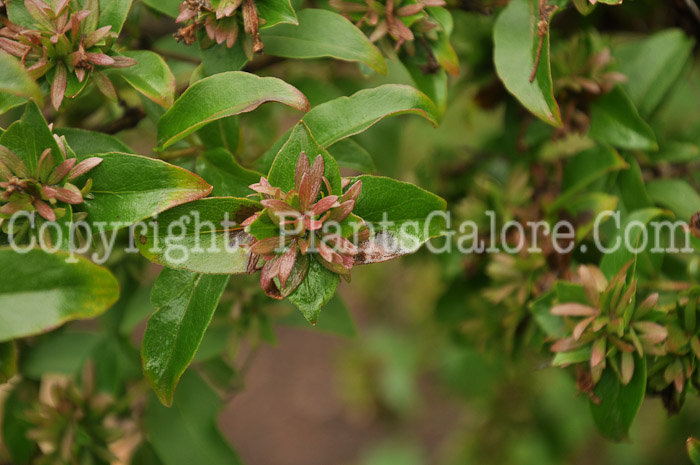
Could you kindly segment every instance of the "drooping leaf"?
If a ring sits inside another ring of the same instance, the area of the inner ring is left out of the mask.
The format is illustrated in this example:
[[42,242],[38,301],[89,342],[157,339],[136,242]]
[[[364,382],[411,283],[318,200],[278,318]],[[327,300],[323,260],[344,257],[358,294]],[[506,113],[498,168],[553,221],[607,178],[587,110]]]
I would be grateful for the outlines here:
[[692,215],[700,209],[700,196],[692,186],[682,179],[658,179],[648,182],[646,186],[648,195],[654,203],[669,209],[676,215],[678,219],[686,222],[690,222]]
[[316,141],[305,124],[301,122],[295,126],[289,138],[277,155],[271,167],[267,178],[271,185],[278,187],[287,192],[295,188],[295,170],[300,153],[305,152],[311,164],[317,156],[321,155],[324,160],[324,175],[329,182],[334,194],[341,192],[341,179],[336,161]]
[[623,386],[611,367],[607,367],[595,388],[595,394],[600,400],[599,404],[590,401],[590,409],[596,425],[601,433],[606,437],[615,441],[620,441],[628,438],[629,430],[642,404],[646,388],[646,359],[635,354],[634,364],[635,368],[632,378],[628,384]]
[[[340,140],[363,132],[386,117],[407,114],[414,114],[422,116],[436,126],[439,120],[439,113],[434,103],[423,93],[410,86],[393,84],[389,84],[370,89],[361,90],[349,97],[340,97],[317,106],[312,109],[304,116],[303,121],[309,128],[314,137],[320,146],[328,148]],[[262,171],[267,171],[271,165],[274,158],[289,137],[291,130],[278,140],[257,163],[257,168]]]
[[146,50],[138,51],[125,51],[121,54],[137,61],[136,65],[124,68],[117,68],[109,74],[115,74],[120,76],[130,85],[139,92],[151,100],[165,107],[169,107],[173,104],[176,84],[174,76],[170,69],[161,56],[156,53]]
[[220,198],[213,197],[192,202],[171,209],[159,215],[156,229],[150,227],[144,231],[135,230],[136,244],[142,254],[152,262],[172,268],[212,274],[233,274],[246,272],[249,255],[247,245],[250,238],[239,225],[244,220],[262,208],[258,202],[249,199],[228,197]]
[[224,275],[208,275],[164,268],[154,285],[151,296],[152,303],[157,310],[148,321],[141,348],[144,373],[162,403],[168,406],[172,404],[174,392],[180,378],[192,360],[201,342],[228,281],[229,277]]
[[197,463],[212,465],[241,465],[239,458],[218,430],[216,419],[222,405],[218,395],[200,376],[190,371],[183,375],[171,408],[162,405],[154,398],[147,403],[145,422],[153,448],[164,465],[191,465]]
[[69,253],[59,252],[51,254],[38,249],[30,250],[26,253],[19,253],[9,248],[0,248],[0,269],[13,271],[5,274],[0,282],[0,342],[37,334],[53,328],[71,320],[93,318],[105,311],[117,300],[119,290],[117,281],[107,269],[94,264],[79,256],[70,257]]
[[159,160],[141,156],[115,152],[111,153],[99,154],[102,163],[82,177],[93,179],[92,198],[87,198],[79,207],[88,213],[87,219],[93,226],[101,222],[106,223],[105,230],[122,228],[178,205],[196,200],[209,194],[212,187],[198,176],[184,169]]
[[252,184],[257,183],[262,175],[260,173],[246,169],[239,165],[231,153],[222,148],[205,151],[197,160],[197,172],[206,181],[213,186],[211,195],[217,197],[224,196],[243,197],[255,193],[248,186]]
[[101,153],[116,152],[127,153],[134,154],[133,150],[117,138],[108,134],[76,128],[55,128],[53,133],[65,137],[68,144],[78,157],[83,158]]
[[303,111],[308,110],[308,102],[301,92],[292,86],[279,79],[270,77],[261,77],[243,72],[228,72],[215,75],[198,81],[180,96],[170,110],[164,114],[158,124],[159,144],[162,148],[166,148],[205,125],[220,118],[251,111],[266,102],[278,102]]
[[512,0],[498,17],[494,26],[494,60],[497,73],[507,89],[533,114],[547,123],[558,127],[562,125],[560,111],[553,94],[553,88],[549,58],[549,30],[544,36],[539,63],[533,82],[530,82],[530,75],[535,63],[540,40],[537,34],[537,24],[539,16],[539,0]]
[[617,87],[610,92],[593,101],[591,105],[591,124],[589,132],[590,137],[600,142],[607,143],[615,147],[625,149],[658,150],[658,145],[653,130],[639,115],[635,107],[621,88]]
[[358,28],[342,15],[327,10],[317,9],[304,9],[297,13],[298,25],[290,24],[280,24],[279,26],[261,31],[261,37],[267,54],[291,58],[312,58],[329,57],[341,60],[363,63],[379,73],[386,74],[387,70],[386,63],[381,53]]
[[7,93],[17,97],[33,98],[40,102],[42,101],[42,94],[37,84],[25,70],[18,59],[4,52],[0,51],[0,93]]
[[314,326],[317,322],[323,306],[327,304],[333,296],[339,282],[339,275],[333,273],[324,267],[312,256],[309,261],[309,268],[306,277],[295,291],[289,295],[288,299],[297,306],[306,319]]
[[679,77],[691,55],[693,44],[693,40],[686,36],[684,32],[678,29],[664,29],[664,30],[638,41],[626,42],[614,50],[614,55],[620,71],[629,78],[623,86],[641,115],[645,117],[650,115],[658,106]]

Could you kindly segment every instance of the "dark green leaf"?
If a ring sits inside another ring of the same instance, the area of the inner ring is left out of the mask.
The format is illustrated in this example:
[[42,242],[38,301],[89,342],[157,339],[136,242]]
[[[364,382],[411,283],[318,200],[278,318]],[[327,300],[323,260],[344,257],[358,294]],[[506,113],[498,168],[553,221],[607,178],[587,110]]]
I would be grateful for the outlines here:
[[329,57],[341,60],[363,63],[379,73],[386,75],[387,69],[386,63],[381,53],[357,27],[344,17],[337,13],[320,9],[306,9],[298,12],[298,25],[288,24],[282,24],[273,28],[261,31],[261,37],[267,54],[291,58],[312,58]]
[[255,193],[248,186],[259,181],[262,175],[257,172],[243,168],[237,162],[232,154],[226,150],[221,148],[206,151],[197,160],[197,171],[213,188],[211,195],[217,197],[222,196],[243,197]]
[[5,342],[0,342],[0,385],[4,384],[12,378],[17,373],[17,349],[14,341],[9,341]]
[[52,148],[52,155],[56,163],[63,161],[63,156],[58,146],[46,121],[35,103],[31,102],[27,106],[21,120],[17,121],[10,125],[0,138],[0,144],[12,151],[22,159],[31,173],[35,171],[39,158],[43,151],[48,148]]
[[[159,215],[156,232],[152,226],[145,231],[136,231],[136,244],[143,255],[153,262],[174,268],[202,273],[219,274],[245,273],[249,254],[246,246],[250,238],[238,224],[262,208],[258,202],[249,199],[233,198],[208,198],[176,207]],[[195,233],[199,226],[199,234]]]
[[[323,309],[323,313],[318,320],[314,328],[314,330],[336,334],[350,338],[354,338],[357,334],[357,330],[353,318],[344,302],[338,295],[334,295]],[[299,311],[294,310],[283,318],[279,320],[281,324],[305,328],[309,328],[308,322]]]
[[173,18],[177,17],[179,13],[178,7],[182,3],[181,0],[141,0],[142,3],[152,8],[157,11],[165,14]]
[[308,102],[301,92],[287,83],[276,78],[268,77],[263,78],[252,74],[241,72],[229,72],[212,76],[196,82],[179,97],[173,106],[161,119],[158,124],[159,144],[162,148],[166,148],[205,125],[220,118],[251,111],[266,102],[278,102],[303,111],[308,110]]
[[99,11],[100,15],[98,24],[98,28],[106,26],[112,26],[111,31],[119,35],[120,32],[129,12],[133,0],[99,0]]
[[229,276],[207,275],[164,268],[154,285],[151,296],[152,303],[157,309],[148,321],[141,348],[144,373],[162,403],[168,406],[172,404],[174,392],[180,378],[192,360],[203,338],[214,312],[228,281]]
[[653,206],[652,202],[647,193],[642,176],[641,170],[637,161],[632,157],[628,157],[629,169],[622,171],[619,175],[617,182],[620,191],[620,195],[626,208],[629,212],[639,209]]
[[373,173],[376,169],[371,155],[358,143],[351,139],[344,139],[334,144],[329,150],[331,154],[336,161],[339,167],[351,169],[364,173]]
[[0,341],[38,334],[71,320],[92,318],[104,312],[117,300],[119,291],[118,284],[113,275],[106,269],[96,265],[81,257],[75,256],[71,258],[69,254],[62,252],[52,254],[36,249],[20,254],[9,248],[0,248],[0,269],[12,271],[5,274],[0,282]]
[[631,101],[620,87],[617,87],[610,92],[596,99],[591,105],[591,124],[589,133],[590,137],[600,142],[607,143],[615,147],[625,149],[658,150],[658,145],[653,130],[639,115]]
[[25,465],[30,464],[35,455],[38,448],[36,442],[27,437],[27,433],[33,428],[33,424],[27,420],[27,412],[31,407],[32,395],[38,395],[30,390],[28,392],[23,389],[27,385],[23,385],[14,389],[3,403],[2,420],[2,443],[9,453],[13,465]]
[[537,23],[539,16],[539,0],[511,0],[497,19],[494,28],[494,60],[497,73],[507,89],[533,114],[547,123],[558,127],[562,125],[560,110],[554,97],[549,57],[549,30],[544,37],[539,64],[533,83],[528,79],[535,64],[539,42]]
[[88,214],[87,220],[93,224],[106,221],[106,230],[125,227],[175,206],[195,200],[208,195],[212,187],[198,176],[184,169],[159,160],[141,156],[121,153],[98,154],[104,161],[85,176],[93,179],[92,199],[87,198],[81,206]]
[[696,212],[700,210],[700,196],[692,186],[682,179],[656,179],[648,183],[646,187],[648,195],[654,203],[669,209],[675,214],[677,218],[685,222],[690,222],[692,215]]
[[[212,45],[207,48],[200,49],[200,54],[202,62],[202,66],[205,76],[213,76],[213,75],[227,72],[240,71],[247,63],[248,59],[243,49],[243,42],[238,39],[232,48],[225,47],[225,44],[216,44]],[[201,45],[201,39],[205,34],[203,31],[200,36],[200,47]]]
[[146,410],[145,421],[151,444],[164,465],[191,465],[195,464],[218,465],[240,465],[241,463],[237,455],[223,437],[216,424],[216,417],[222,406],[217,393],[198,375],[190,371],[182,377],[179,388],[175,396],[172,408],[163,407],[155,398],[149,402]]
[[289,295],[288,299],[297,306],[306,319],[314,326],[318,320],[322,307],[328,303],[334,294],[340,279],[338,275],[328,270],[324,267],[312,256],[310,259],[309,268],[306,277],[295,291]]
[[323,157],[325,164],[324,176],[328,179],[334,194],[338,195],[341,191],[341,180],[339,170],[336,161],[316,141],[309,131],[308,127],[303,122],[296,125],[288,140],[278,153],[273,163],[267,178],[271,185],[278,187],[287,192],[295,188],[295,171],[297,162],[301,152],[305,152],[310,162],[312,163],[319,154]]
[[607,366],[595,389],[595,394],[602,401],[598,404],[590,402],[591,412],[597,427],[604,436],[615,441],[620,441],[628,438],[629,430],[642,404],[646,388],[646,359],[635,354],[634,364],[635,368],[632,379],[627,385],[623,386],[612,368]]
[[65,137],[68,144],[78,157],[85,158],[96,154],[112,152],[134,153],[132,149],[115,137],[101,132],[91,131],[75,128],[56,128],[53,133]]
[[692,436],[686,441],[687,451],[690,459],[693,465],[700,465],[700,441]]
[[42,101],[42,97],[41,92],[37,84],[25,70],[18,59],[4,52],[0,51],[0,93],[7,93],[17,97],[33,98],[40,102]]
[[666,29],[646,38],[635,42],[628,42],[615,49],[614,54],[620,71],[628,77],[628,81],[623,85],[641,115],[648,116],[656,109],[681,74],[691,54],[693,46],[693,40],[687,37],[684,32],[678,29]]

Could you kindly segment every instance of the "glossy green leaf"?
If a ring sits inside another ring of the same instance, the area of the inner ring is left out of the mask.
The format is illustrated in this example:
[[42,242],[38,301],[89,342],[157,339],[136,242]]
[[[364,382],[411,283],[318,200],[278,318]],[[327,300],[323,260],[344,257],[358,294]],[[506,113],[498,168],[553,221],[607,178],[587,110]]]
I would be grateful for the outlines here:
[[102,153],[114,152],[129,153],[134,153],[132,149],[115,137],[104,133],[76,128],[55,128],[54,133],[60,136],[64,136],[68,144],[78,157],[83,158]]
[[145,417],[145,424],[151,444],[164,465],[191,465],[195,464],[218,465],[241,465],[239,458],[223,437],[217,427],[216,420],[222,404],[217,393],[198,375],[190,371],[183,375],[171,408],[165,407],[153,398],[147,405]]
[[17,349],[14,341],[8,341],[4,342],[0,342],[0,386],[11,379],[17,372]]
[[628,384],[624,386],[620,383],[617,375],[611,367],[607,367],[595,388],[595,394],[602,401],[598,404],[591,401],[590,406],[591,412],[596,425],[601,433],[606,437],[615,441],[621,441],[628,438],[629,430],[641,406],[646,389],[646,359],[635,354],[634,364],[635,368],[632,378]]
[[308,127],[302,122],[295,126],[289,138],[276,157],[271,167],[267,178],[271,185],[278,187],[287,192],[295,188],[295,170],[300,153],[305,152],[311,163],[320,154],[324,160],[324,175],[328,180],[333,191],[337,196],[341,189],[341,180],[339,170],[336,161],[316,141],[309,131]]
[[70,255],[63,252],[52,254],[36,249],[20,254],[9,248],[0,248],[0,269],[13,271],[5,274],[0,282],[0,342],[41,333],[71,320],[93,318],[104,312],[117,300],[119,291],[118,284],[113,275],[106,269],[92,263],[81,257],[75,257],[69,263]]
[[[642,245],[643,233],[641,227],[630,227],[628,232],[628,224],[639,222],[645,226],[651,221],[661,216],[667,215],[666,211],[656,208],[646,208],[637,210],[632,213],[623,221],[612,240],[605,248],[614,249],[604,255],[600,265],[601,270],[607,279],[612,279],[617,273],[626,263],[635,258],[636,254],[626,246],[626,241],[632,249],[636,249]],[[647,248],[650,248],[650,241],[647,241]],[[627,241],[624,236],[627,235]]]
[[141,348],[144,374],[163,404],[168,406],[172,404],[174,392],[180,378],[193,359],[207,329],[228,281],[229,277],[220,275],[207,275],[165,268],[155,282],[151,295],[151,302],[157,310],[148,321]]
[[336,59],[363,63],[379,73],[386,74],[387,70],[386,63],[381,53],[358,28],[342,15],[331,11],[319,9],[306,9],[297,12],[298,25],[282,24],[273,28],[261,31],[261,37],[267,54],[290,58],[313,58],[328,57]]
[[366,149],[352,139],[343,139],[332,146],[329,151],[337,163],[339,167],[351,169],[364,173],[373,173],[376,169],[373,158]]
[[150,227],[143,231],[136,230],[136,244],[142,254],[151,261],[168,267],[202,273],[219,274],[232,274],[246,272],[249,255],[246,246],[250,238],[238,224],[262,208],[259,203],[253,200],[241,198],[221,198],[213,197],[185,204],[171,209],[159,215],[156,229]]
[[180,96],[170,110],[164,114],[158,124],[159,144],[162,148],[166,148],[205,125],[220,118],[251,111],[266,102],[278,102],[303,111],[308,110],[308,102],[302,93],[292,86],[277,78],[267,77],[262,78],[252,74],[241,72],[227,72],[199,80]]
[[[436,126],[439,120],[439,113],[435,105],[426,95],[412,87],[404,85],[390,84],[374,88],[362,90],[349,97],[340,97],[317,106],[312,109],[304,116],[303,121],[309,128],[314,137],[320,146],[327,148],[341,140],[360,133],[371,127],[386,117],[407,114],[414,114],[422,116]],[[258,169],[262,171],[267,171],[279,150],[289,137],[291,131],[278,140],[271,149],[266,152],[257,165]]]
[[231,153],[222,148],[205,151],[198,159],[196,172],[206,181],[213,186],[211,195],[217,197],[222,196],[243,197],[256,193],[247,186],[259,182],[261,175],[260,173],[241,167]]
[[641,115],[648,116],[655,110],[680,76],[691,55],[694,41],[679,29],[665,29],[642,40],[624,43],[614,50],[614,55],[620,71],[628,77],[628,81],[623,86]]
[[255,3],[259,16],[265,21],[260,27],[261,30],[267,29],[277,25],[286,23],[296,25],[298,22],[296,14],[291,4],[290,0],[257,0]]
[[305,318],[314,326],[318,320],[322,307],[328,303],[334,294],[340,279],[338,275],[330,271],[317,262],[313,255],[310,259],[309,268],[306,277],[295,291],[287,297],[288,299],[297,306]]
[[507,89],[533,114],[544,121],[559,128],[562,124],[559,106],[554,98],[549,56],[549,31],[545,34],[538,67],[533,82],[529,80],[536,58],[539,41],[537,33],[537,19],[539,15],[539,0],[512,0],[498,17],[494,26],[494,60],[497,73]]
[[654,203],[667,208],[673,212],[680,221],[689,222],[693,214],[700,210],[700,196],[692,186],[682,179],[657,179],[647,183],[646,187],[648,195]]
[[607,143],[615,147],[625,149],[657,150],[658,146],[655,135],[652,129],[639,115],[633,104],[621,88],[617,87],[610,92],[596,99],[591,105],[591,124],[589,132],[590,137],[600,142]]
[[352,212],[362,218],[374,228],[375,234],[369,240],[359,244],[360,254],[355,257],[356,263],[368,264],[386,261],[407,254],[413,253],[431,238],[439,236],[446,230],[446,219],[440,213],[446,211],[446,201],[439,197],[412,184],[388,178],[363,175],[354,179],[362,182],[362,191]]
[[111,31],[116,33],[118,35],[120,32],[129,12],[133,0],[99,0],[99,17],[98,28],[108,26],[112,26]]
[[10,125],[0,138],[0,144],[12,151],[23,160],[30,172],[34,172],[41,154],[46,148],[52,149],[52,155],[56,163],[63,161],[63,156],[58,146],[46,121],[35,103],[31,102],[26,107],[25,111],[20,121],[17,121]]
[[25,70],[18,59],[4,52],[0,51],[0,93],[7,93],[17,97],[33,98],[40,102],[42,101],[42,97],[41,92],[37,84]]
[[159,160],[141,156],[121,153],[98,154],[104,161],[83,177],[93,179],[93,186],[91,192],[93,198],[87,198],[79,207],[88,213],[88,221],[92,224],[106,222],[106,230],[122,228],[178,205],[196,200],[209,194],[212,187],[198,176],[184,169]]
[[165,107],[169,107],[173,104],[176,84],[174,75],[162,57],[156,53],[145,50],[139,51],[125,51],[121,54],[137,61],[136,65],[124,68],[117,68],[109,74],[115,74],[120,76],[130,85],[139,92],[151,100]]

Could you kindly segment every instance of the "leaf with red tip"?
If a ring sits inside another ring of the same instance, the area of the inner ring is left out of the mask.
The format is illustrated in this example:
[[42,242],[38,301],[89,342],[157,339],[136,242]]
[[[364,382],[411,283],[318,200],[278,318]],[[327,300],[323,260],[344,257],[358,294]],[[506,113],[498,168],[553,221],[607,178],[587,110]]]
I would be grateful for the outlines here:
[[68,175],[68,181],[72,180],[88,172],[103,162],[102,158],[98,157],[91,157],[83,160],[71,169]]
[[67,85],[67,71],[65,65],[62,63],[57,63],[55,70],[54,79],[51,85],[51,98],[54,109],[58,110],[64,98]]

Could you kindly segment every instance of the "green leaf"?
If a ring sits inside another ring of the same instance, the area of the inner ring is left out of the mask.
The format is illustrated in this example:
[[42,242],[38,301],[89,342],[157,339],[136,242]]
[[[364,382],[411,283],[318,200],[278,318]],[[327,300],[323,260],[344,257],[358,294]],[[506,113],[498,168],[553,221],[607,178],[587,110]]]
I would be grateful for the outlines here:
[[539,15],[539,0],[514,0],[509,3],[496,20],[494,27],[494,57],[496,72],[508,90],[512,94],[533,114],[544,121],[556,127],[562,127],[560,111],[553,94],[553,88],[549,58],[549,30],[544,38],[540,59],[534,81],[530,82],[530,75],[535,63],[539,41],[537,33],[537,19]]
[[[666,211],[656,208],[647,208],[637,210],[631,213],[622,223],[611,243],[606,246],[608,248],[613,248],[614,250],[605,254],[599,267],[607,279],[612,279],[623,266],[638,255],[626,247],[625,234],[627,233],[629,245],[633,248],[638,248],[641,244],[643,233],[641,228],[636,226],[627,232],[629,224],[639,222],[645,226],[654,219],[661,216],[667,215]],[[619,246],[615,247],[618,242]],[[649,248],[649,240],[647,245]]]
[[340,278],[337,274],[333,273],[318,263],[315,258],[311,255],[308,271],[306,277],[295,291],[287,297],[288,299],[297,306],[305,318],[314,326],[318,320],[322,307],[328,303],[335,293]]
[[657,150],[658,146],[655,135],[652,129],[639,115],[635,106],[620,87],[616,87],[610,92],[594,100],[591,105],[591,124],[589,132],[590,137],[600,142],[607,143],[615,147],[624,149]]
[[17,121],[10,125],[0,138],[0,144],[12,151],[23,160],[30,172],[34,172],[41,154],[46,148],[51,148],[54,161],[58,163],[63,160],[63,156],[54,138],[50,129],[39,108],[34,102],[30,102],[26,107],[24,114],[19,122]]
[[637,161],[634,157],[629,156],[628,160],[630,167],[619,174],[617,181],[617,186],[619,187],[620,195],[627,211],[633,211],[638,209],[652,207],[652,202],[647,193],[642,176],[641,170]]
[[22,367],[22,375],[32,379],[40,380],[42,376],[49,374],[78,375],[81,369],[90,356],[93,350],[102,339],[102,335],[95,333],[71,331],[63,331],[50,333],[39,341],[37,345],[31,347],[23,354]]
[[[23,97],[20,97],[6,93],[0,93],[0,115],[4,114],[11,109],[17,107],[26,103],[27,99]],[[2,135],[1,131],[0,135]]]
[[7,93],[17,97],[33,98],[42,103],[42,95],[38,85],[25,70],[18,59],[4,52],[0,51],[0,93]]
[[689,223],[692,215],[700,209],[700,196],[692,186],[682,179],[656,179],[647,183],[646,187],[648,195],[655,204],[668,208],[675,214],[678,219]]
[[692,436],[686,441],[687,451],[690,459],[693,465],[700,465],[700,441]]
[[581,152],[572,157],[566,165],[564,171],[562,185],[563,191],[549,207],[549,211],[556,211],[562,207],[568,205],[574,196],[580,194],[583,189],[606,174],[613,171],[622,170],[629,167],[616,151],[608,146],[602,146],[596,146]]
[[216,120],[208,124],[197,131],[197,135],[207,149],[212,149],[223,148],[234,154],[240,153],[241,148],[242,136],[238,116],[232,116]]
[[261,175],[260,173],[241,167],[230,152],[222,148],[205,151],[198,159],[196,172],[206,181],[213,186],[211,195],[217,197],[222,196],[243,197],[256,193],[247,186],[259,182]]
[[176,86],[175,77],[166,63],[161,56],[156,53],[145,50],[139,51],[125,51],[121,54],[137,61],[136,65],[124,68],[117,68],[109,72],[110,75],[119,75],[130,85],[139,92],[154,102],[164,107],[169,107],[173,104]]
[[8,397],[3,401],[2,418],[1,426],[2,428],[2,442],[4,447],[8,451],[11,458],[11,463],[18,465],[27,465],[31,463],[36,454],[38,448],[36,442],[28,438],[28,432],[34,428],[34,424],[29,422],[27,418],[27,413],[33,405],[31,402],[38,394],[31,389],[25,390],[28,386],[24,384],[13,389]]
[[17,372],[17,349],[14,341],[9,341],[5,342],[0,342],[0,385],[1,385],[9,381]]
[[556,353],[552,361],[552,366],[568,366],[574,364],[590,361],[592,350],[591,346],[587,346],[576,350],[566,352],[562,352]]
[[[338,295],[334,295],[323,309],[323,314],[318,320],[313,329],[319,331],[339,335],[350,338],[357,337],[357,330],[353,318],[344,302]],[[291,326],[305,328],[309,328],[308,322],[301,313],[295,310],[279,320],[279,323]]]
[[[360,133],[366,130],[386,117],[407,114],[421,115],[437,127],[439,117],[439,112],[435,105],[426,95],[412,87],[404,85],[390,84],[370,89],[361,90],[349,97],[341,97],[324,103],[313,108],[301,119],[309,128],[314,137],[320,146],[327,148],[341,140]],[[257,168],[262,171],[267,171],[277,153],[289,137],[291,131],[278,140],[272,148],[268,150],[258,163]]]
[[157,309],[148,321],[141,348],[144,374],[163,404],[168,406],[172,405],[175,389],[182,375],[191,362],[205,334],[223,292],[228,282],[229,276],[207,275],[165,268],[155,282],[151,295],[152,303]]
[[328,180],[333,191],[337,195],[342,191],[340,174],[336,161],[316,141],[305,124],[301,122],[295,126],[289,138],[276,157],[271,167],[267,178],[272,186],[278,187],[287,192],[295,188],[295,171],[298,159],[302,151],[305,152],[311,164],[319,154],[324,158],[324,175]]
[[535,321],[543,332],[548,336],[555,338],[560,338],[565,334],[564,329],[564,324],[563,319],[551,314],[551,308],[553,305],[555,295],[554,291],[550,291],[540,297],[531,304],[530,309]]
[[257,0],[255,3],[259,17],[266,21],[260,27],[261,30],[267,29],[279,24],[287,23],[297,25],[298,22],[296,14],[291,4],[290,0]]
[[373,173],[376,169],[372,156],[358,143],[351,139],[345,139],[338,142],[331,147],[329,151],[337,163],[339,167],[351,169],[364,173]]
[[54,133],[60,136],[64,136],[68,144],[78,157],[83,158],[89,157],[96,154],[114,152],[128,153],[133,154],[133,150],[121,141],[115,137],[104,133],[76,128],[55,128]]
[[624,43],[613,51],[618,66],[618,70],[627,76],[628,80],[623,87],[642,116],[650,116],[659,105],[682,73],[691,55],[694,41],[690,38],[681,29],[666,29],[639,41]]
[[[371,223],[375,230],[373,237],[359,245],[360,254],[356,256],[356,263],[375,263],[390,260],[416,251],[423,244],[431,238],[439,236],[446,230],[445,217],[440,215],[430,216],[446,210],[446,202],[441,198],[412,184],[388,178],[363,175],[354,179],[362,182],[362,189],[353,213],[364,219],[367,223]],[[386,221],[391,224],[381,224]]]
[[139,0],[144,4],[161,13],[163,13],[173,18],[177,17],[179,13],[178,7],[182,3],[181,0]]
[[421,62],[415,57],[407,56],[402,58],[402,62],[417,88],[432,100],[438,109],[441,119],[444,114],[447,106],[448,90],[447,72],[443,69],[440,69],[435,72],[427,73],[423,71]]
[[212,188],[198,176],[184,169],[159,160],[141,156],[122,153],[106,153],[98,155],[104,161],[84,176],[93,179],[92,199],[88,198],[79,206],[88,213],[87,221],[94,225],[99,222],[107,222],[106,230],[122,228],[178,205],[192,201],[208,195]]
[[156,228],[150,226],[144,231],[136,231],[136,244],[142,254],[151,261],[168,267],[202,273],[217,274],[233,274],[246,272],[249,255],[246,245],[250,238],[238,224],[262,208],[259,203],[253,200],[240,198],[218,198],[214,197],[200,200],[173,208],[159,215]]
[[99,17],[98,28],[106,26],[112,26],[111,31],[119,35],[120,32],[129,12],[133,0],[99,0]]
[[278,102],[303,111],[308,110],[308,102],[302,93],[292,86],[279,79],[270,77],[261,77],[243,72],[227,72],[200,80],[185,91],[177,100],[171,109],[163,115],[158,124],[159,146],[166,148],[207,124],[218,119],[254,110],[264,102]]
[[36,249],[20,254],[9,248],[0,248],[0,269],[12,271],[5,274],[0,282],[0,341],[6,341],[17,338],[38,334],[71,320],[92,318],[104,312],[117,300],[119,291],[118,284],[113,275],[105,268],[98,266],[79,256],[71,256],[63,251],[52,254]]
[[328,57],[341,60],[363,63],[382,75],[387,73],[387,65],[381,53],[358,28],[342,15],[327,10],[317,9],[306,9],[297,12],[298,25],[284,24],[265,30],[260,33],[267,54],[290,58],[313,58]]
[[620,383],[617,375],[611,367],[607,367],[595,388],[595,394],[602,401],[598,404],[591,401],[590,406],[591,412],[596,425],[601,433],[606,437],[615,441],[620,441],[628,438],[629,430],[642,404],[646,388],[646,359],[635,354],[634,364],[635,368],[633,376],[630,382],[624,386]]
[[206,35],[204,31],[200,32],[200,55],[202,62],[202,68],[206,76],[211,76],[221,73],[239,71],[247,64],[248,58],[243,48],[243,41],[237,40],[233,47],[229,48],[222,44],[214,44],[206,48],[201,48],[202,38]]
[[145,421],[151,444],[164,465],[190,465],[195,464],[218,465],[241,465],[239,458],[220,433],[216,424],[216,418],[222,406],[218,394],[198,375],[189,371],[182,377],[179,388],[175,396],[172,408],[163,407],[156,399],[150,400],[146,408]]

